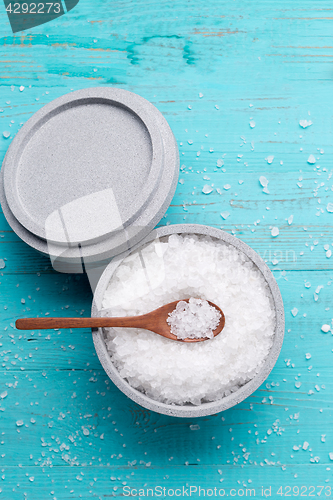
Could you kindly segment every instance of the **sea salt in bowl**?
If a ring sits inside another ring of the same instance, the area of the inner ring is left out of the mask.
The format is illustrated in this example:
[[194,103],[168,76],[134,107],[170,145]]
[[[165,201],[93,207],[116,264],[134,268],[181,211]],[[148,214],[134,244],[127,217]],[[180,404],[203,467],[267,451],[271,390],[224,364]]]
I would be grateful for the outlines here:
[[131,329],[99,329],[92,332],[97,354],[108,376],[130,398],[142,406],[160,413],[180,417],[197,417],[216,413],[227,409],[239,403],[255,391],[267,377],[277,360],[282,344],[284,332],[284,309],[278,286],[268,267],[255,251],[238,239],[220,230],[200,225],[174,225],[157,229],[129,252],[122,254],[110,263],[99,280],[95,293],[91,316],[129,316],[148,312],[166,303],[191,296],[212,301],[222,308],[226,317],[225,329],[215,338],[198,344],[184,344],[165,339],[151,332]]

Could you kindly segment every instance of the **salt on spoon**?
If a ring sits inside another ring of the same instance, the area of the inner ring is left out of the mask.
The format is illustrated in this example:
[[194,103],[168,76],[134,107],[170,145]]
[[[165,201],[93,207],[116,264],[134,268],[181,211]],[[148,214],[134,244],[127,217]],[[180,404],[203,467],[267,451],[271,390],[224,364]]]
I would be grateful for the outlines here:
[[179,301],[177,304],[175,309],[170,313],[167,322],[171,328],[171,333],[175,334],[180,339],[185,339],[214,338],[214,331],[219,325],[221,317],[221,313],[217,308],[212,306],[205,300],[191,298],[187,301]]
[[[138,316],[118,318],[114,317],[82,318],[25,318],[16,320],[16,329],[21,330],[50,329],[61,328],[106,328],[115,327],[138,328],[149,330],[166,338],[177,341],[184,342],[199,342],[207,340],[214,337],[220,333],[224,327],[225,323],[225,316],[221,309],[215,304],[209,301],[205,301],[191,298],[180,301],[178,300],[165,305],[149,313]],[[195,322],[199,320],[201,324],[205,319],[205,315],[207,323],[203,332],[198,331],[198,327],[195,326]],[[183,303],[189,303],[189,309],[183,307]],[[188,331],[189,337],[184,336],[184,331]],[[198,314],[198,308],[202,310]],[[175,335],[172,331],[178,332]]]

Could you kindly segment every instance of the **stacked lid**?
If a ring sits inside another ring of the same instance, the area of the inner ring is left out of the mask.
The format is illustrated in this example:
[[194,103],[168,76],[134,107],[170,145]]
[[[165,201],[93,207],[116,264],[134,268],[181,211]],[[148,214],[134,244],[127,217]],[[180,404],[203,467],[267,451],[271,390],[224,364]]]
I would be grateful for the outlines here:
[[0,199],[3,211],[10,225],[20,238],[35,249],[50,256],[54,268],[62,272],[82,272],[90,266],[102,264],[141,241],[157,224],[169,206],[177,184],[179,168],[178,148],[170,127],[162,115],[150,102],[135,94],[121,89],[109,88],[91,88],[77,91],[63,96],[46,105],[30,118],[11,143],[2,166],[0,182]]

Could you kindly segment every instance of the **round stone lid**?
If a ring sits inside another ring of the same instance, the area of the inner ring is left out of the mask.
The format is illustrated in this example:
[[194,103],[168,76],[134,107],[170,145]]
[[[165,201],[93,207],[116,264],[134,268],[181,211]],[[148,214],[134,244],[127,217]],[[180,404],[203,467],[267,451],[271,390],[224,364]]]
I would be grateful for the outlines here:
[[46,105],[30,118],[14,139],[7,153],[4,164],[4,187],[7,201],[11,211],[20,224],[37,237],[59,245],[84,245],[97,243],[126,228],[137,219],[154,195],[163,171],[164,156],[162,139],[159,128],[148,101],[128,91],[111,88],[91,88],[77,91],[63,96]]

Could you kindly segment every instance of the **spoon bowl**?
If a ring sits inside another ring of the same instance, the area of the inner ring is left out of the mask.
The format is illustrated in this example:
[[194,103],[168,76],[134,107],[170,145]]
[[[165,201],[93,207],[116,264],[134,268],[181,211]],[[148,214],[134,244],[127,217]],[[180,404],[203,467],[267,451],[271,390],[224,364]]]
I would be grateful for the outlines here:
[[[16,328],[19,330],[34,330],[62,328],[109,328],[113,327],[142,328],[153,332],[171,340],[190,343],[208,340],[208,338],[199,338],[189,339],[191,338],[180,339],[171,332],[171,328],[167,321],[169,315],[176,307],[180,300],[176,300],[146,314],[138,316],[120,318],[116,317],[73,318],[24,318],[16,320]],[[223,311],[214,303],[207,301],[210,305],[219,311],[220,315],[220,319],[219,324],[213,332],[214,337],[222,331],[225,325],[225,317]],[[187,303],[190,299],[184,299]]]

